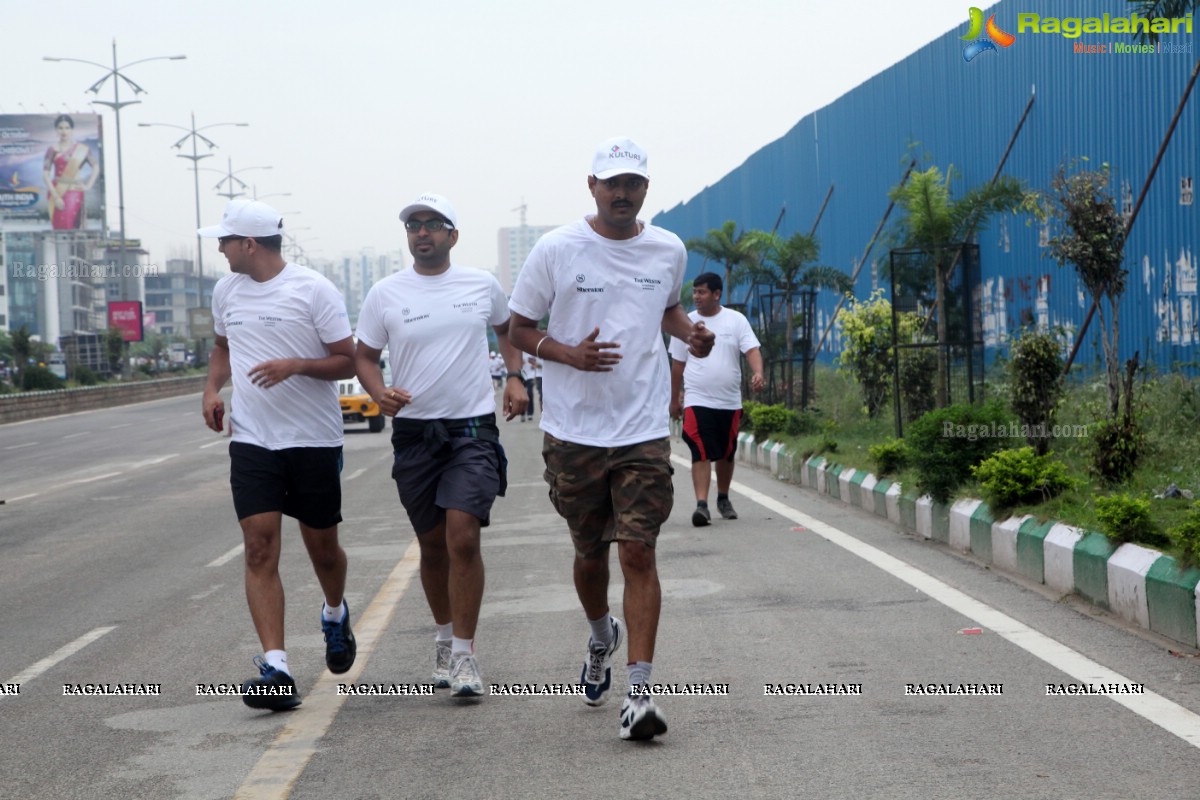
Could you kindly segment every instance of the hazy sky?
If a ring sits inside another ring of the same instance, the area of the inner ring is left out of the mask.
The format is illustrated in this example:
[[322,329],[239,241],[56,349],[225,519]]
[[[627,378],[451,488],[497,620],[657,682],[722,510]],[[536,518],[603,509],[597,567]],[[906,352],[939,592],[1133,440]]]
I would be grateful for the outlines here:
[[[191,164],[169,147],[183,131],[138,127],[139,121],[189,125],[192,111],[199,127],[221,122],[249,122],[250,128],[219,127],[203,132],[221,145],[203,166],[224,170],[271,165],[239,174],[262,195],[291,193],[265,200],[285,213],[286,223],[313,257],[336,258],[367,248],[407,251],[397,211],[422,191],[444,193],[457,208],[461,232],[455,262],[490,268],[497,263],[497,229],[520,223],[516,208],[525,202],[530,225],[567,223],[594,208],[586,186],[592,152],[603,138],[628,134],[648,149],[651,183],[644,218],[694,197],[798,121],[950,29],[965,26],[968,2],[945,0],[900,3],[872,0],[846,5],[797,0],[644,0],[623,4],[538,0],[431,2],[209,2],[6,3],[2,16],[5,36],[0,113],[104,112],[110,226],[117,228],[116,136],[111,111],[89,105],[87,89],[105,70],[84,64],[45,62],[43,56],[72,57],[111,65],[114,37],[120,65],[156,56],[187,54],[187,60],[138,63],[126,73],[149,92],[122,112],[126,218],[130,236],[140,237],[156,263],[194,253],[195,201]],[[225,200],[214,192],[220,173],[201,171],[201,212],[204,225],[218,220]],[[204,267],[225,266],[213,243],[207,243]],[[98,97],[112,100],[111,80]]]

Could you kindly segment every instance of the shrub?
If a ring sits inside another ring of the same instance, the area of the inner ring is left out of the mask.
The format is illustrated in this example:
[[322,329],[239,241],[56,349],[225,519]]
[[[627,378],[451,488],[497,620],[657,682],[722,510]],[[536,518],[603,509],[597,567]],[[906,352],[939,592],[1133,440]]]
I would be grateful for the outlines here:
[[1064,392],[1062,343],[1053,334],[1027,331],[1013,342],[1008,367],[1012,396],[1012,408],[1022,423],[1028,426],[1031,433],[1026,439],[1038,455],[1045,455],[1049,444],[1048,436],[1036,434],[1040,427],[1043,433],[1051,428]]
[[895,473],[906,466],[908,459],[907,448],[902,440],[892,438],[880,443],[869,446],[868,453],[875,465],[878,475],[882,477]]
[[788,436],[801,436],[814,433],[818,430],[820,426],[818,414],[812,411],[793,411],[787,425],[785,432]]
[[756,438],[765,438],[776,432],[781,432],[787,429],[792,412],[781,404],[767,406],[761,404],[752,410],[750,416]]
[[1121,543],[1139,541],[1149,543],[1159,543],[1162,539],[1161,533],[1151,518],[1151,504],[1149,500],[1137,498],[1124,494],[1105,496],[1096,499],[1096,514],[1103,532],[1109,539]]
[[954,404],[925,414],[911,425],[906,438],[911,463],[917,472],[917,488],[942,503],[948,502],[952,492],[969,476],[971,467],[981,462],[1002,446],[1003,440],[993,435],[997,428],[1007,429],[1010,420],[1004,410],[993,402],[985,405]]
[[1133,474],[1146,447],[1146,436],[1140,425],[1131,414],[1114,420],[1104,420],[1097,423],[1090,430],[1092,442],[1092,470],[1102,480],[1111,485],[1123,483]]
[[1026,446],[1018,449],[1001,450],[970,469],[981,485],[983,498],[994,512],[999,512],[1019,504],[1043,502],[1061,493],[1071,487],[1073,482],[1068,476],[1065,464],[1035,452],[1033,447]]
[[63,384],[61,380],[46,367],[31,365],[21,369],[21,377],[22,389],[26,391],[56,390],[62,388]]
[[99,376],[90,368],[81,365],[75,368],[74,380],[81,386],[91,386],[96,385],[99,381]]
[[817,444],[815,454],[836,452],[838,447],[838,443],[835,437],[838,426],[835,420],[826,420],[822,427],[822,434],[820,439]]
[[1200,501],[1195,501],[1183,521],[1171,531],[1171,534],[1179,553],[1181,566],[1186,568],[1200,566]]
[[935,397],[937,365],[936,352],[931,348],[902,350],[899,365],[902,413],[905,421],[910,422],[936,408]]

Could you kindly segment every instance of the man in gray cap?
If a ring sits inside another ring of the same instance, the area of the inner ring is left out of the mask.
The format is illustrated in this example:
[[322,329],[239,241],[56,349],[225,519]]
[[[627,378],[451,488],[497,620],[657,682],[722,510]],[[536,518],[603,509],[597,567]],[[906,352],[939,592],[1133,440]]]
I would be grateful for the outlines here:
[[[507,369],[502,407],[509,421],[524,410],[528,399],[521,378],[521,355],[508,342],[509,314],[506,296],[493,274],[451,262],[451,250],[458,240],[457,215],[446,197],[426,192],[400,211],[414,265],[373,284],[364,300],[358,319],[356,360],[360,383],[393,421],[393,479],[420,546],[422,585],[436,626],[433,680],[457,697],[475,697],[485,694],[474,645],[484,586],[484,566],[480,550],[481,528],[488,525],[495,496],[505,494],[505,462],[495,418],[496,400],[488,375],[488,326],[492,328]],[[385,385],[379,364],[384,346],[388,348],[392,386]]]
[[[595,152],[587,181],[597,212],[553,231],[538,240],[520,273],[510,301],[513,345],[544,362],[543,453],[552,504],[568,525],[575,549],[574,583],[591,632],[579,681],[589,705],[603,704],[612,688],[611,661],[622,641],[623,625],[609,613],[609,547],[615,540],[625,584],[623,608],[628,624],[629,694],[622,703],[620,738],[642,740],[666,733],[667,721],[648,691],[661,604],[655,546],[661,525],[668,519],[673,504],[668,415],[670,379],[662,332],[683,340],[697,358],[709,354],[714,334],[690,320],[679,302],[687,255],[678,236],[637,219],[649,186],[646,152],[635,142],[623,137],[604,141]],[[544,333],[536,325],[547,313],[550,321]]]
[[261,674],[243,684],[243,700],[249,707],[283,711],[301,704],[284,647],[284,593],[278,570],[283,514],[296,519],[325,598],[321,616],[328,669],[339,674],[350,670],[357,650],[344,597],[347,556],[337,541],[341,499],[340,478],[343,432],[336,381],[354,376],[353,342],[344,301],[332,283],[311,269],[285,261],[281,254],[283,222],[278,212],[260,201],[234,200],[227,204],[221,224],[199,229],[199,236],[216,238],[232,273],[216,283],[212,304],[215,336],[202,403],[203,419],[212,430],[222,431],[225,406],[218,393],[232,377],[235,402],[231,413],[230,478],[235,508],[244,537],[246,594],[251,615],[265,654],[254,658]]

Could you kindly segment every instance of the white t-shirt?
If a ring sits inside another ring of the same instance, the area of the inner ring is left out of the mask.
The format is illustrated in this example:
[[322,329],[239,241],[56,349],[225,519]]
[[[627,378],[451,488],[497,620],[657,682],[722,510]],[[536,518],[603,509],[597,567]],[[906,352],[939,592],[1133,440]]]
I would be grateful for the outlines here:
[[275,450],[299,447],[334,447],[343,445],[343,427],[336,382],[296,374],[269,389],[256,386],[247,375],[253,367],[267,360],[290,358],[317,359],[330,355],[326,344],[340,341],[352,336],[343,297],[329,280],[309,268],[288,262],[282,271],[271,280],[261,283],[244,274],[230,274],[220,279],[214,288],[212,303],[215,333],[228,339],[234,391],[230,411],[233,440]]
[[498,354],[493,353],[489,357],[489,363],[490,375],[494,378],[498,377],[503,378],[506,372],[506,367],[502,357]]
[[558,362],[543,362],[544,407],[540,428],[558,439],[591,446],[616,447],[668,437],[670,374],[660,327],[665,310],[678,304],[687,258],[681,239],[666,230],[648,225],[633,239],[612,241],[594,232],[586,218],[554,230],[537,241],[520,273],[509,304],[512,311],[537,321],[550,312],[547,334],[560,343],[575,346],[599,326],[598,341],[618,342],[622,359],[610,373],[586,372]]
[[706,358],[690,358],[686,343],[672,336],[669,351],[674,360],[686,363],[683,378],[686,407],[696,406],[724,410],[734,410],[742,408],[740,354],[761,346],[745,316],[734,310],[723,307],[714,316],[703,316],[697,311],[689,312],[689,318],[694,321],[701,321],[716,337],[711,353]]
[[504,324],[510,316],[503,290],[495,277],[484,270],[453,265],[439,275],[424,275],[411,268],[391,275],[370,287],[360,312],[356,334],[361,342],[377,350],[387,347],[393,387],[407,390],[413,398],[396,416],[408,419],[453,419],[473,417],[495,412],[495,396],[488,369],[489,349],[486,327]]

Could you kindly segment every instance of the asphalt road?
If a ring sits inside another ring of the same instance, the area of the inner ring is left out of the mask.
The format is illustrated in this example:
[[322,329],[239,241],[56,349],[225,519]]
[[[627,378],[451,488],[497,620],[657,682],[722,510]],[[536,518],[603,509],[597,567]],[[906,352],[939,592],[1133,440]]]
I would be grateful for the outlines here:
[[[1169,642],[1126,628],[1084,607],[1000,576],[938,545],[911,538],[881,519],[739,466],[733,499],[741,518],[695,530],[685,448],[677,446],[676,507],[657,548],[665,599],[653,680],[729,693],[660,697],[671,730],[650,744],[618,740],[618,701],[594,710],[575,697],[490,696],[471,703],[436,696],[338,696],[337,683],[417,684],[429,681],[433,627],[417,578],[412,534],[389,479],[389,440],[359,425],[347,430],[342,538],[350,559],[349,600],[361,649],[355,669],[341,681],[324,671],[318,588],[293,524],[287,525],[284,558],[289,659],[305,703],[287,715],[251,711],[235,698],[197,697],[197,683],[241,683],[259,649],[243,599],[239,533],[228,491],[227,439],[202,427],[198,395],[0,427],[0,756],[0,798],[556,798],[597,796],[635,798],[1107,798],[1200,797],[1200,659],[1171,656]],[[510,461],[509,494],[498,501],[483,543],[488,582],[476,648],[486,684],[572,684],[578,676],[588,631],[570,583],[570,539],[546,498],[535,423],[501,425]],[[158,696],[64,696],[64,684],[161,684]],[[1145,695],[1047,696],[1047,686],[1083,682],[1144,686]],[[766,685],[833,684],[862,693],[818,696],[764,695]],[[912,694],[913,686],[1000,685],[1000,695]],[[619,616],[621,580],[616,570],[611,598]]]

